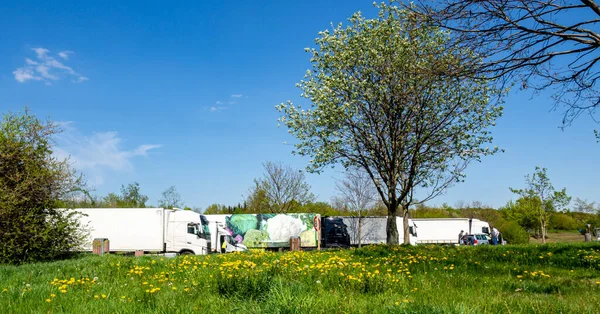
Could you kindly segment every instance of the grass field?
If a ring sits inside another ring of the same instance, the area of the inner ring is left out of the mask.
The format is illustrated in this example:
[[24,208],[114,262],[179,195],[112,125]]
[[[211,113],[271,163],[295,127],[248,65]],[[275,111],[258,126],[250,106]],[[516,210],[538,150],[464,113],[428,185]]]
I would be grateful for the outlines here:
[[2,313],[315,313],[597,313],[600,308],[600,243],[519,246],[445,247],[369,247],[356,250],[276,253],[256,252],[229,255],[185,256],[170,259],[161,257],[87,256],[65,261],[18,266],[0,266],[0,307]]
[[[547,243],[576,242],[583,242],[585,237],[578,232],[574,231],[551,231],[547,233],[548,238],[546,240]],[[542,243],[543,240],[530,237],[530,243],[538,244]]]

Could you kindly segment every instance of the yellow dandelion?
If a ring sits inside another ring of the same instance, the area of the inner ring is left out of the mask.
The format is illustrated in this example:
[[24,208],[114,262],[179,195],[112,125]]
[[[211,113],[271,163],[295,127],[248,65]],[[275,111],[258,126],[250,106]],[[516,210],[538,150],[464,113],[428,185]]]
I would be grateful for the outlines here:
[[49,303],[53,300],[49,299],[44,300],[48,303]]
[[94,295],[94,298],[97,299],[99,298],[99,295]]
[[103,299],[107,298],[108,297],[104,294],[101,295]]
[[53,298],[57,295],[54,294],[49,295]]

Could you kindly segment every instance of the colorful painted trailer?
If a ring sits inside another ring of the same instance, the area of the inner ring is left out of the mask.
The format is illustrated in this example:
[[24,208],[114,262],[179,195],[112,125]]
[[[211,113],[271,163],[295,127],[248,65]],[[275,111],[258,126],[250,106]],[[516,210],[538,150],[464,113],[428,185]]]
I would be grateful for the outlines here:
[[[302,248],[316,248],[318,239],[317,232],[314,227],[315,218],[320,219],[319,214],[309,213],[295,213],[291,214],[242,214],[202,215],[207,219],[209,224],[217,224],[228,232],[236,243],[240,243],[249,248],[289,248],[290,244],[290,238],[295,237],[300,238]],[[216,238],[213,243],[219,242]]]

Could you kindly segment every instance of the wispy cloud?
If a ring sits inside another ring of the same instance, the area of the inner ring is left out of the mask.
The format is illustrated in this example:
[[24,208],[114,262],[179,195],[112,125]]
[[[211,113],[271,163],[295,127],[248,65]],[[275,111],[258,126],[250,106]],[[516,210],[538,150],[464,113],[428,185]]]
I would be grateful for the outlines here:
[[232,94],[231,97],[234,98],[240,98],[244,95],[240,94]]
[[229,109],[228,108],[224,106],[212,106],[207,109],[211,112],[216,112],[221,111]]
[[[51,85],[53,81],[57,81],[63,78],[72,78],[72,82],[80,83],[88,80],[88,78],[80,74],[67,65],[59,61],[51,55],[51,51],[45,48],[33,48],[32,50],[35,54],[35,59],[25,58],[25,65],[13,71],[14,79],[21,83],[29,81],[42,81],[47,85]],[[74,53],[71,51],[61,51],[57,55],[64,60],[68,60],[70,55]]]
[[135,157],[148,156],[148,151],[162,147],[161,145],[151,144],[140,145],[133,149],[122,149],[122,139],[117,132],[96,132],[89,136],[81,134],[74,126],[72,122],[61,122],[60,125],[64,131],[57,136],[57,146],[54,153],[57,158],[69,158],[75,168],[83,172],[87,176],[91,183],[98,185],[102,184],[105,176],[110,175],[111,172],[125,172],[132,171],[134,167],[132,162]]
[[74,53],[71,51],[62,51],[58,53],[58,56],[65,60],[68,60],[69,59],[69,55]]

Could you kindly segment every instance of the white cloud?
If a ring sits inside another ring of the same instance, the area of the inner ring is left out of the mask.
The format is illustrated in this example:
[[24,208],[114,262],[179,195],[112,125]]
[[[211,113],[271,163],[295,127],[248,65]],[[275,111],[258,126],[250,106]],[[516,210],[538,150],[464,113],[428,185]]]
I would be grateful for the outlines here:
[[220,101],[216,101],[216,105],[220,105],[224,103]]
[[68,60],[69,59],[69,55],[74,53],[71,51],[62,51],[58,53],[58,56],[65,60]]
[[[21,83],[32,80],[37,81],[42,81],[47,85],[52,85],[51,81],[57,81],[66,77],[71,77],[73,82],[79,83],[89,80],[88,78],[80,74],[67,65],[59,61],[51,55],[51,51],[45,48],[32,48],[36,55],[36,61],[25,57],[25,66],[16,69],[13,73],[16,80]],[[71,51],[61,51],[57,55],[64,60],[68,60],[70,54],[74,53]]]
[[211,106],[207,108],[210,112],[216,112],[226,110],[229,108],[225,106]]
[[58,122],[57,124],[65,131],[57,136],[57,146],[54,153],[56,157],[63,159],[68,158],[75,168],[83,172],[87,176],[91,183],[98,184],[102,184],[105,176],[110,175],[111,172],[128,172],[133,170],[133,160],[135,157],[148,156],[148,151],[162,147],[161,145],[151,144],[140,145],[133,149],[122,149],[122,138],[119,137],[117,132],[96,132],[89,136],[80,134],[74,126],[72,122]]
[[244,95],[240,94],[232,94],[231,97],[234,98],[240,98]]
[[23,82],[30,80],[41,80],[43,79],[39,76],[35,75],[34,71],[32,69],[26,68],[19,68],[14,71],[13,72],[15,79],[16,80],[22,83]]

